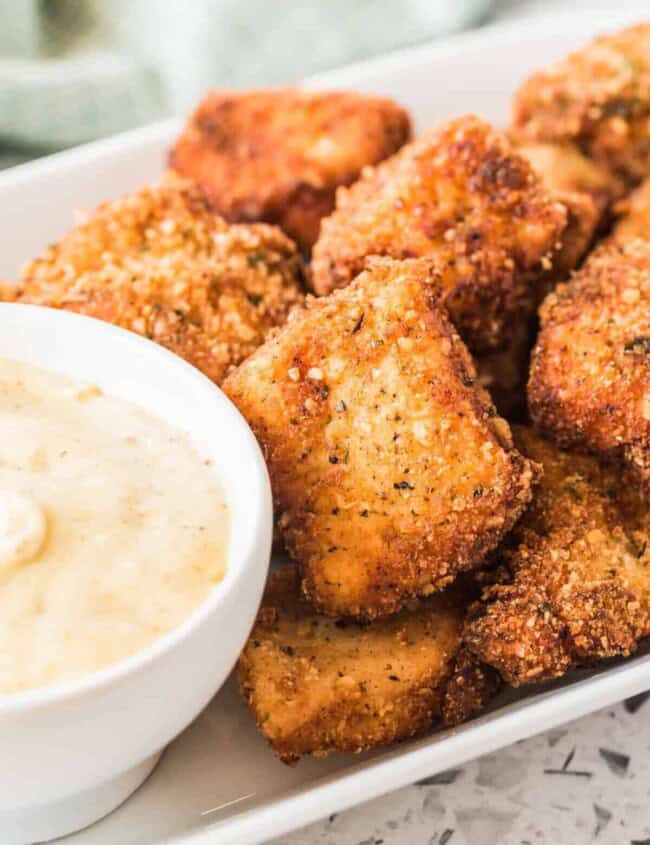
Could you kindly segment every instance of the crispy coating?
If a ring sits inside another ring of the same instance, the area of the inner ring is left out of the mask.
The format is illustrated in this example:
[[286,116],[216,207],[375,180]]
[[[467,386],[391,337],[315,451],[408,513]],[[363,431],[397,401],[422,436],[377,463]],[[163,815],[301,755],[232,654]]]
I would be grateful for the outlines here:
[[532,75],[519,89],[514,99],[513,118],[513,132],[521,139],[535,142],[574,143],[588,156],[603,164],[633,185],[650,173],[650,44],[650,24],[643,23],[614,33],[599,37],[555,64]]
[[427,260],[394,261],[376,258],[354,283],[328,297],[309,301],[305,310],[294,313],[286,326],[228,378],[223,386],[255,431],[266,457],[283,535],[291,556],[301,564],[304,591],[321,611],[328,614],[374,617],[398,611],[411,597],[441,589],[460,572],[477,566],[515,521],[531,497],[532,468],[511,445],[508,423],[497,416],[486,393],[475,382],[475,370],[466,349],[439,306],[442,294],[437,272]]
[[501,677],[494,669],[481,661],[465,647],[461,636],[461,642],[452,666],[451,673],[444,684],[441,707],[441,716],[443,724],[448,728],[461,724],[479,713],[495,698],[502,685]]
[[347,284],[362,270],[367,255],[378,254],[395,258],[432,257],[441,269],[445,303],[454,324],[472,352],[482,352],[502,346],[513,322],[528,318],[538,303],[535,280],[550,263],[568,219],[565,207],[549,197],[525,159],[514,152],[507,138],[478,117],[464,116],[433,129],[377,168],[368,168],[355,186],[337,191],[337,210],[323,222],[312,259],[312,284],[320,295]]
[[307,253],[318,237],[321,219],[333,210],[337,186],[350,184],[358,178],[364,166],[378,163],[398,150],[410,137],[410,122],[407,113],[396,103],[388,99],[341,92],[307,92],[294,89],[246,92],[215,91],[207,95],[193,114],[170,154],[170,164],[177,172],[198,182],[206,190],[216,211],[231,221],[263,221],[279,224]]
[[585,194],[592,199],[600,216],[604,213],[625,193],[625,185],[621,179],[612,174],[610,170],[582,154],[578,148],[569,143],[529,143],[517,145],[517,151],[528,160],[549,190],[556,195],[571,194]]
[[[391,617],[368,624],[319,616],[301,594],[299,573],[293,564],[272,572],[255,626],[237,664],[241,691],[260,729],[277,755],[287,763],[307,754],[323,756],[335,751],[358,752],[427,732],[444,712],[452,719],[461,719],[481,709],[496,688],[477,679],[477,663],[466,656],[459,664],[455,664],[468,595],[461,589],[453,587]],[[449,695],[446,688],[451,674],[455,682]]]
[[156,186],[144,188],[116,201],[104,203],[85,222],[75,227],[59,243],[51,245],[42,257],[28,264],[23,271],[21,301],[70,310],[111,322],[157,341],[190,362],[217,383],[263,341],[268,330],[284,322],[291,307],[301,301],[301,261],[292,242],[279,230],[264,224],[230,226],[214,214],[201,190],[175,178]]
[[531,416],[548,435],[564,446],[583,446],[607,459],[622,459],[645,489],[650,494],[650,241],[638,239],[620,240],[616,236],[596,249],[570,282],[560,286],[546,299],[540,312],[542,328],[533,354],[528,394]]
[[517,151],[528,160],[551,194],[565,205],[568,213],[568,224],[562,235],[562,245],[559,253],[555,258],[551,281],[556,282],[567,277],[587,252],[597,233],[607,222],[612,205],[623,195],[625,188],[624,183],[606,168],[582,154],[576,146],[566,143],[529,143],[517,146]]
[[572,667],[635,651],[640,638],[650,633],[650,557],[645,526],[632,520],[619,498],[625,482],[608,467],[600,466],[593,457],[564,452],[541,438],[533,429],[515,429],[515,440],[522,451],[543,466],[543,476],[532,505],[514,529],[500,555],[503,565],[501,582],[486,588],[482,600],[471,609],[462,639],[476,657],[497,669],[508,683],[515,686],[561,676]]

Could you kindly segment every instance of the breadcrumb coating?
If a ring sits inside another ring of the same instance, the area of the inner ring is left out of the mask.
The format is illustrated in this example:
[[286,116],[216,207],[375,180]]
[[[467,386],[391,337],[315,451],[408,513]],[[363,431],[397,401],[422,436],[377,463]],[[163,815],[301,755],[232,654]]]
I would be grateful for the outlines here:
[[302,301],[302,266],[294,245],[279,229],[265,225],[229,225],[214,214],[200,189],[180,180],[171,179],[103,205],[23,270],[20,301],[74,311],[105,320],[154,340],[184,358],[218,383],[262,342],[270,329],[283,323],[291,308]]
[[565,279],[585,255],[597,234],[609,220],[611,207],[625,192],[624,183],[606,168],[583,155],[575,145],[567,143],[529,143],[517,146],[517,151],[528,160],[552,196],[563,203],[568,213],[568,224],[562,235],[561,249],[555,259],[549,282],[554,283]]
[[572,667],[634,652],[640,639],[650,633],[650,559],[647,540],[647,514],[625,509],[620,501],[625,482],[610,468],[599,465],[593,457],[563,451],[542,439],[533,429],[514,429],[516,443],[527,456],[543,466],[543,476],[531,506],[512,532],[499,556],[503,565],[500,582],[486,588],[481,601],[472,607],[463,633],[464,644],[477,658],[498,670],[506,682],[515,686],[561,676]]
[[289,552],[301,567],[304,592],[325,614],[375,617],[398,611],[410,598],[443,588],[460,572],[477,566],[513,524],[530,500],[533,468],[512,446],[508,424],[497,415],[485,391],[475,381],[475,370],[469,354],[441,308],[441,288],[438,273],[427,260],[394,261],[376,258],[353,284],[327,297],[313,300],[224,382],[224,389],[246,417],[263,448],[271,478],[280,525]]
[[461,638],[461,642],[448,679],[445,683],[441,707],[441,716],[443,724],[447,727],[457,726],[483,711],[500,690],[502,683],[500,675],[491,667],[477,659],[465,646]]
[[[324,756],[334,751],[358,752],[423,733],[432,729],[444,713],[457,721],[480,710],[496,690],[493,678],[486,684],[479,676],[476,662],[465,656],[460,664],[455,663],[468,595],[456,587],[416,604],[413,608],[384,620],[365,623],[319,616],[301,595],[299,573],[293,564],[272,572],[258,618],[237,666],[241,691],[261,731],[277,755],[288,764],[307,754]],[[452,691],[446,692],[450,676],[454,678]]]
[[583,446],[607,459],[622,459],[650,495],[650,241],[637,239],[619,241],[615,234],[613,239],[596,249],[569,283],[559,286],[545,301],[540,311],[541,329],[533,354],[528,393],[531,415],[540,427],[562,446]]
[[473,352],[482,352],[503,346],[513,323],[528,319],[540,299],[536,283],[543,270],[550,268],[568,218],[566,208],[548,195],[528,162],[514,151],[508,139],[480,118],[469,115],[445,123],[403,148],[401,152],[376,168],[367,168],[359,181],[348,189],[338,189],[336,211],[323,222],[311,265],[313,289],[320,295],[348,284],[363,268],[367,256],[375,254],[394,258],[431,257],[441,270],[445,304],[459,333]]
[[513,130],[518,139],[536,142],[573,142],[588,156],[607,167],[630,184],[635,184],[650,173],[650,29],[650,23],[642,23],[613,33],[598,37],[560,61],[532,75],[515,94],[513,112]]
[[516,150],[528,160],[549,190],[556,195],[569,194],[585,194],[592,199],[600,216],[609,209],[613,203],[625,193],[625,184],[621,179],[612,174],[609,169],[585,156],[577,147],[569,143],[538,143],[517,144]]
[[206,191],[215,210],[231,221],[264,221],[277,224],[308,253],[318,236],[321,219],[333,210],[337,186],[350,184],[358,178],[364,166],[378,163],[398,150],[410,137],[410,121],[406,111],[392,100],[346,92],[310,92],[293,89],[260,91],[213,91],[204,98],[190,119],[170,154],[170,164],[177,172],[198,182]]

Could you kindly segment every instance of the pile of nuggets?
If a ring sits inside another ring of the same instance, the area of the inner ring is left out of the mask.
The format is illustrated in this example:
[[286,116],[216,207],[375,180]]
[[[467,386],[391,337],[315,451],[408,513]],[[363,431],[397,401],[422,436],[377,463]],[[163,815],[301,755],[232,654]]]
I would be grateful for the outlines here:
[[170,171],[159,184],[103,206],[24,269],[20,290],[6,297],[87,313],[148,336],[184,357],[222,386],[250,424],[265,454],[274,493],[278,542],[291,560],[274,570],[238,670],[242,694],[274,751],[288,763],[308,754],[363,750],[464,721],[487,705],[502,685],[534,684],[604,659],[632,654],[650,630],[650,580],[647,499],[650,494],[650,23],[598,39],[525,82],[515,96],[511,127],[501,132],[473,114],[444,122],[412,140],[409,115],[396,103],[375,97],[293,90],[210,93],[199,106],[170,152]]

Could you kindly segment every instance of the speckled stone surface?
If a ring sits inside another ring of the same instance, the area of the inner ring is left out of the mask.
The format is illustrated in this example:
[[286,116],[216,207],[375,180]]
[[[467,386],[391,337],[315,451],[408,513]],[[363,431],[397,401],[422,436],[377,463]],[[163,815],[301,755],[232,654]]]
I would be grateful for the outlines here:
[[584,845],[650,845],[650,693],[644,693],[616,706],[480,758],[458,769],[450,770],[274,841],[274,845]]

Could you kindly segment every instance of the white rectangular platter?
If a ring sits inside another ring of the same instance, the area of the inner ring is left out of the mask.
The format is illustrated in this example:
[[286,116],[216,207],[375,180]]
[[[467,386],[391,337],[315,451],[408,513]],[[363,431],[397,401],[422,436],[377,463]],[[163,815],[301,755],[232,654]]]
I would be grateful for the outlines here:
[[[196,845],[261,842],[358,803],[650,688],[650,654],[642,652],[634,658],[527,692],[503,695],[487,713],[460,728],[404,744],[390,750],[358,756],[339,755],[323,760],[305,760],[292,769],[275,760],[258,734],[231,680],[194,724],[172,744],[149,780],[125,805],[96,825],[65,840],[65,845]],[[502,124],[507,122],[509,95],[527,72],[579,45],[596,33],[642,19],[645,4],[627,3],[619,12],[560,16],[528,23],[489,28],[447,41],[443,45],[421,47],[308,80],[307,86],[351,88],[395,97],[411,110],[419,130],[438,120],[472,110]],[[69,227],[75,211],[84,210],[156,178],[165,166],[166,150],[179,125],[173,121],[73,150],[0,175],[0,278],[16,278],[18,267]]]

